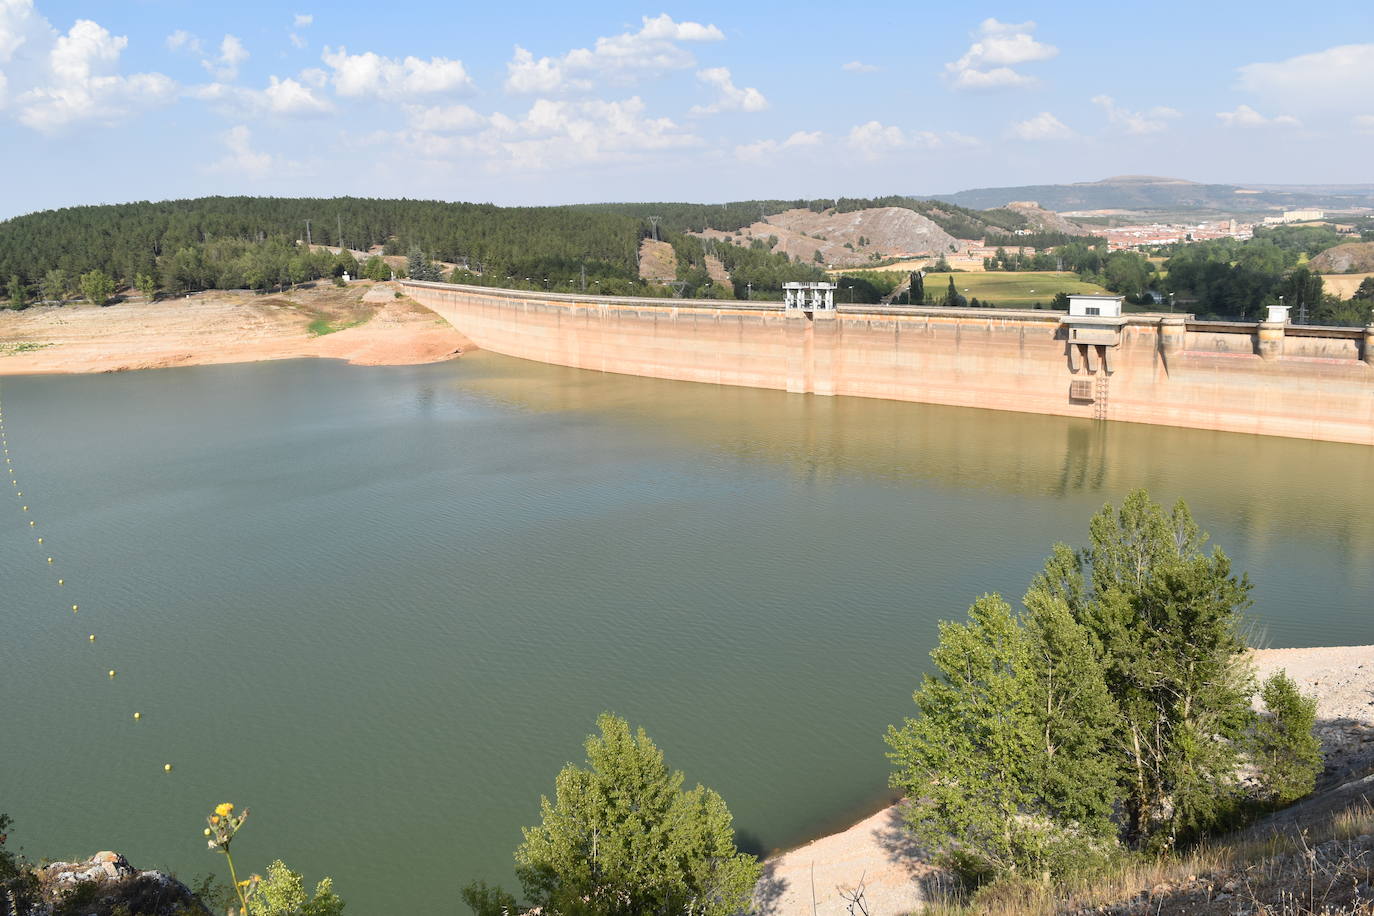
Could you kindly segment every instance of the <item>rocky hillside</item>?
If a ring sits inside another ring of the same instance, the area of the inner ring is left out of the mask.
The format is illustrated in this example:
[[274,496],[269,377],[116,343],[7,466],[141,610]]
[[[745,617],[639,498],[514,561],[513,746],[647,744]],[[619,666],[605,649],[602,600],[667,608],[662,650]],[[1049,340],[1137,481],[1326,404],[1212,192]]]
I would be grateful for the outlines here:
[[777,213],[734,232],[707,230],[699,234],[707,238],[729,239],[746,246],[756,239],[771,242],[770,236],[778,240],[772,250],[807,263],[816,262],[817,251],[823,263],[841,266],[857,266],[885,257],[947,253],[960,249],[959,241],[926,216],[904,207],[881,207],[847,212],[824,211],[796,208]]
[[1092,233],[1088,230],[1053,211],[1044,209],[1035,201],[1011,201],[1003,208],[1020,215],[1026,219],[1028,228],[1036,232],[1048,232],[1079,236],[1086,236]]
[[1063,185],[1041,185],[975,189],[929,196],[965,207],[980,209],[1005,207],[1013,200],[1036,200],[1041,206],[1057,211],[1116,209],[1135,210],[1166,210],[1195,209],[1239,212],[1289,209],[1303,206],[1334,207],[1367,206],[1374,200],[1374,185],[1289,187],[1283,186],[1242,186],[1219,184],[1204,184],[1181,179],[1155,176],[1129,175]]
[[1374,272],[1374,242],[1358,242],[1338,245],[1322,252],[1312,259],[1309,266],[1319,273],[1357,273]]

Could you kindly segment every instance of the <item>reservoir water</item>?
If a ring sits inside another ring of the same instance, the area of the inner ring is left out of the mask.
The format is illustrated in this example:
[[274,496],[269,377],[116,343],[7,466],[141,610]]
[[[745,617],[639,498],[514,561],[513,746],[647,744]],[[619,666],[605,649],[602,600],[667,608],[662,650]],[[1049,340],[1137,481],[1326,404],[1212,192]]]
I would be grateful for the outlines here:
[[0,808],[16,818],[12,839],[33,856],[77,856],[115,847],[138,866],[173,868],[185,878],[224,868],[200,837],[204,814],[223,800],[253,809],[235,852],[240,869],[261,871],[278,856],[313,882],[330,873],[353,915],[464,913],[456,889],[474,877],[512,884],[511,854],[562,763],[576,759],[599,711],[613,710],[646,727],[676,768],[722,792],[750,849],[769,851],[843,825],[885,799],[884,727],[906,715],[940,620],[959,617],[983,591],[1018,597],[1056,539],[1082,544],[1091,513],[1140,485],[1162,500],[1187,499],[1200,523],[1255,581],[1254,638],[1274,646],[1374,643],[1374,451],[1354,446],[650,380],[563,369],[480,353],[433,367],[365,368],[306,361],[88,376],[0,378],[6,436],[22,498],[0,492]]

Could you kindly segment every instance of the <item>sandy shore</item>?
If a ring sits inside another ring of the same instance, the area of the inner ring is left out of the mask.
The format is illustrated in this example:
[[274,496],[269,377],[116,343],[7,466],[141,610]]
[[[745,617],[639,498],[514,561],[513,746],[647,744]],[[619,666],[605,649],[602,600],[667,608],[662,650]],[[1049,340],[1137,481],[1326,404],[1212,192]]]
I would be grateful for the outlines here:
[[391,284],[356,283],[344,288],[322,283],[287,293],[262,296],[246,291],[212,291],[187,297],[149,302],[135,298],[98,308],[87,303],[32,307],[20,312],[0,311],[0,374],[87,373],[309,357],[342,359],[360,365],[401,365],[433,362],[456,356],[473,346],[463,336],[436,315],[407,299],[396,299]]
[[[920,908],[922,878],[931,879],[936,872],[902,834],[899,803],[873,814],[843,832],[827,836],[770,859],[756,895],[761,913],[778,916],[848,916],[846,893],[863,882],[869,916],[898,916]],[[1339,784],[1345,776],[1368,767],[1374,758],[1374,646],[1258,650],[1253,655],[1260,679],[1284,668],[1304,692],[1317,697],[1319,727],[1327,757],[1326,785]]]

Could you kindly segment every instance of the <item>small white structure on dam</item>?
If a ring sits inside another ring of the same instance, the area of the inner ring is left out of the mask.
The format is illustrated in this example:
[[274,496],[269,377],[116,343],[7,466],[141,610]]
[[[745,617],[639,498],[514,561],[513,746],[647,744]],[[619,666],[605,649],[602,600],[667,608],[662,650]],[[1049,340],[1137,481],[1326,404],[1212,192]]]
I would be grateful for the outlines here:
[[817,282],[787,282],[783,284],[784,292],[784,311],[810,311],[835,312],[834,292],[838,284],[820,281]]
[[[1090,373],[1096,372],[1099,364],[1106,373],[1112,371],[1110,350],[1121,345],[1122,329],[1128,320],[1122,314],[1124,297],[1111,295],[1069,295],[1069,313],[1059,320],[1065,330],[1070,370],[1076,375],[1083,367]],[[1076,400],[1094,400],[1087,393],[1087,389],[1080,386],[1071,397]]]

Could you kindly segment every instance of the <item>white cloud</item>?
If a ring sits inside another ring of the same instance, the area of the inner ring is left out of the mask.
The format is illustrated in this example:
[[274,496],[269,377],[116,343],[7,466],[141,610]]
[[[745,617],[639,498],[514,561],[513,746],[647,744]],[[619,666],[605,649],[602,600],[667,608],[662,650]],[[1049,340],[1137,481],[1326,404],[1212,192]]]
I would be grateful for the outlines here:
[[436,133],[461,132],[482,126],[487,123],[487,118],[465,105],[437,106],[428,107],[408,104],[405,108],[409,125],[416,131]]
[[207,167],[207,171],[237,173],[256,178],[263,177],[274,169],[274,157],[267,153],[253,150],[251,146],[251,131],[246,125],[238,125],[223,134],[221,138],[228,152],[225,157]]
[[[313,15],[296,13],[293,18],[293,25],[294,29],[303,29],[312,25],[313,21]],[[308,43],[297,31],[291,31],[288,36],[293,46],[298,49],[304,49]]]
[[1248,105],[1241,104],[1232,112],[1218,112],[1217,116],[1224,127],[1245,128],[1267,128],[1280,127],[1295,128],[1301,126],[1301,122],[1292,116],[1282,115],[1267,117]]
[[716,88],[718,95],[717,101],[705,106],[692,106],[691,114],[702,115],[730,111],[756,112],[766,109],[768,105],[767,99],[755,88],[739,88],[734,85],[729,68],[719,67],[698,71],[697,76],[700,81]]
[[1037,115],[1024,121],[1014,122],[1009,129],[1009,135],[1014,138],[1029,141],[1056,140],[1070,139],[1076,136],[1075,132],[1064,124],[1050,112],[1042,112]]
[[184,29],[178,29],[167,36],[165,42],[167,49],[175,51],[185,50],[198,55],[203,54],[203,47],[199,38]]
[[629,84],[642,77],[659,75],[670,70],[685,69],[695,65],[695,58],[680,43],[724,40],[725,36],[717,26],[691,22],[676,22],[666,13],[654,18],[644,17],[639,31],[598,38],[592,48],[573,49],[561,56],[535,58],[531,52],[517,46],[514,58],[508,64],[507,90],[516,93],[547,93],[563,90],[581,91],[589,88],[595,77],[617,84]]
[[772,157],[784,150],[814,147],[824,143],[824,134],[819,131],[798,131],[781,141],[770,139],[760,140],[750,144],[736,146],[734,151],[737,158],[746,161],[763,161]]
[[894,125],[886,125],[876,120],[852,127],[845,142],[857,154],[868,160],[874,160],[889,152],[897,150],[931,150],[979,145],[977,139],[952,131],[924,131],[907,132]]
[[335,50],[325,47],[322,58],[333,71],[333,83],[337,94],[347,97],[371,97],[390,100],[425,94],[451,93],[469,90],[473,84],[462,62],[454,59],[435,57],[426,60],[410,56],[400,60],[380,56],[372,52],[350,56],[342,46]]
[[[176,83],[161,73],[117,74],[120,56],[128,43],[127,37],[115,37],[94,21],[78,19],[67,33],[56,37],[47,53],[45,69],[29,75],[29,85],[16,96],[19,122],[36,130],[52,132],[74,123],[84,121],[112,124],[141,108],[172,101],[176,92]],[[10,54],[19,46],[10,33],[7,10],[1,47],[10,47]],[[49,36],[56,35],[45,22],[42,30],[34,28],[30,26],[22,35],[23,42],[39,36],[46,30]],[[5,6],[33,10],[25,0],[9,0]]]
[[299,116],[322,115],[333,111],[334,107],[330,101],[322,97],[308,83],[310,78],[303,74],[304,82],[291,78],[281,79],[274,75],[269,77],[268,85],[262,91],[218,82],[198,87],[191,92],[192,96],[208,103],[235,117],[250,117],[268,115],[282,116],[286,115]]
[[231,81],[237,78],[240,66],[250,55],[238,37],[227,33],[222,39],[219,49],[219,55],[215,58],[202,60],[202,66],[220,82]]
[[1295,56],[1282,61],[1253,63],[1239,68],[1239,86],[1280,108],[1309,110],[1320,109],[1339,111],[1366,104],[1374,91],[1374,43],[1335,46],[1322,51]]
[[1032,34],[1037,24],[1031,21],[1020,23],[1004,23],[990,17],[981,23],[968,50],[959,60],[946,64],[947,77],[954,89],[963,90],[982,90],[1031,85],[1036,79],[1012,68],[1016,65],[1050,59],[1059,53],[1056,47],[1037,41]]
[[880,69],[878,66],[855,60],[842,64],[841,70],[848,72],[864,73],[875,72]]
[[1357,132],[1368,134],[1374,134],[1374,114],[1367,114],[1354,116],[1352,122]]
[[55,40],[57,33],[45,19],[36,12],[32,0],[0,0],[0,65],[10,62],[21,47],[27,44],[45,46]]
[[1133,111],[1117,106],[1112,97],[1104,94],[1091,98],[1093,103],[1103,108],[1111,125],[1118,127],[1128,134],[1140,135],[1160,132],[1167,129],[1169,120],[1181,117],[1181,112],[1165,106],[1156,106],[1146,111]]
[[516,120],[499,113],[490,115],[488,128],[464,146],[488,158],[489,166],[497,169],[540,170],[559,165],[601,165],[631,160],[644,153],[696,145],[701,141],[667,118],[648,118],[644,116],[645,105],[638,96],[622,101],[589,100],[577,101],[539,99],[521,120]]

